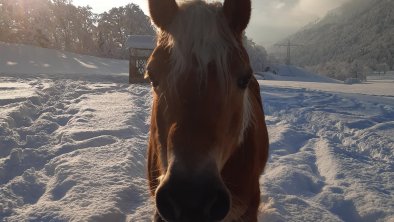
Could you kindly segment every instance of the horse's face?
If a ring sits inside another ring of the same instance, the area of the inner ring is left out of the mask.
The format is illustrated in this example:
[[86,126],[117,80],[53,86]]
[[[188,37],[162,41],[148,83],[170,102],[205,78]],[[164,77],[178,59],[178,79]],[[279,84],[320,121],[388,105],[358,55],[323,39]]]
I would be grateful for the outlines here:
[[205,164],[212,165],[213,161],[216,169],[221,170],[235,147],[242,142],[245,125],[250,122],[249,104],[246,88],[252,75],[252,71],[247,60],[247,56],[243,57],[238,53],[231,54],[230,67],[227,74],[229,82],[224,85],[216,70],[214,64],[209,64],[205,82],[201,83],[200,76],[196,71],[198,67],[194,63],[195,68],[182,75],[175,85],[167,79],[170,74],[171,67],[169,51],[162,47],[158,46],[151,56],[148,67],[148,72],[152,81],[154,96],[153,114],[160,135],[159,142],[167,153],[161,157],[166,160],[164,164],[167,169],[169,163],[177,162],[178,164],[187,165],[194,169]]
[[252,74],[247,54],[242,45],[241,34],[249,21],[250,13],[250,2],[245,13],[238,13],[248,19],[232,19],[238,1],[225,1],[223,8],[217,4],[211,5],[199,2],[185,4],[179,8],[174,0],[158,1],[150,0],[151,19],[163,30],[160,34],[158,44],[149,61],[147,68],[147,74],[152,83],[154,93],[151,124],[151,143],[155,145],[159,164],[160,176],[156,193],[156,203],[160,215],[168,221],[215,221],[223,219],[231,206],[231,199],[222,179],[220,173],[233,152],[242,142],[245,130],[252,118],[247,87]]

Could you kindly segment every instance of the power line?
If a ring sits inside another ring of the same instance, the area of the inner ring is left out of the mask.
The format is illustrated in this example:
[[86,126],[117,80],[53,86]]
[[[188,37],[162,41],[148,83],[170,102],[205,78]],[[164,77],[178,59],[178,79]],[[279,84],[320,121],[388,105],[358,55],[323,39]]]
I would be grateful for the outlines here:
[[292,44],[289,39],[287,44],[275,44],[275,46],[283,47],[287,47],[287,52],[286,63],[287,65],[291,65],[291,48],[294,47],[299,47],[304,45],[298,44]]

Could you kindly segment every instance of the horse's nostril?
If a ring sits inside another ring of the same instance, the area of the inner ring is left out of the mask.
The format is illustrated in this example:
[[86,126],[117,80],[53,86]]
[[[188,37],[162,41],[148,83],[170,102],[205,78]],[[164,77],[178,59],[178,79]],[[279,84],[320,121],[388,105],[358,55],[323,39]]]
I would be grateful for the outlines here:
[[156,206],[160,215],[164,218],[169,221],[173,221],[180,216],[179,215],[179,210],[172,198],[169,191],[169,187],[167,186],[159,189],[156,194]]
[[210,219],[214,221],[219,221],[225,218],[228,213],[230,209],[230,198],[228,194],[225,190],[221,189],[220,190],[219,189],[214,197],[209,213]]
[[173,184],[167,183],[158,189],[156,193],[156,206],[159,213],[166,221],[220,221],[225,218],[230,209],[230,197],[227,191],[224,187],[215,185],[195,186],[188,184],[190,186],[185,186],[183,183],[179,184]]

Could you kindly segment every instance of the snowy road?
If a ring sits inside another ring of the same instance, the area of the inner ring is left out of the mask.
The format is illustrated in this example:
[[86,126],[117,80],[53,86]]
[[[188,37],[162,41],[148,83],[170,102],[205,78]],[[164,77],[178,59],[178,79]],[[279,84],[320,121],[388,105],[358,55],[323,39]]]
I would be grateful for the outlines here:
[[[67,79],[0,77],[0,221],[148,221],[151,217],[151,203],[147,194],[145,175],[145,155],[150,105],[150,90],[148,86],[122,84],[104,80],[91,81]],[[394,97],[381,98],[355,94],[325,92],[314,89],[264,85],[261,92],[263,96],[271,142],[271,153],[268,167],[261,179],[262,199],[260,221],[394,221]]]

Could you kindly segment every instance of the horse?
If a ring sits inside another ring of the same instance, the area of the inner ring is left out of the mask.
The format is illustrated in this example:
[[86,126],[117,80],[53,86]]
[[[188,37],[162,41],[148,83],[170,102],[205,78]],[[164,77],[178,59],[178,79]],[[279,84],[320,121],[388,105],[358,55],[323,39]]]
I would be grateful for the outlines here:
[[152,106],[147,158],[147,171],[150,194],[155,201],[155,212],[152,216],[154,221],[181,222],[242,221],[252,222],[257,221],[260,198],[259,178],[264,170],[267,161],[269,142],[259,85],[253,74],[248,55],[243,45],[243,33],[249,22],[251,14],[251,0],[226,0],[222,3],[209,3],[199,0],[178,3],[174,0],[149,0],[149,9],[152,21],[157,26],[157,44],[148,61],[145,76],[152,84]]

